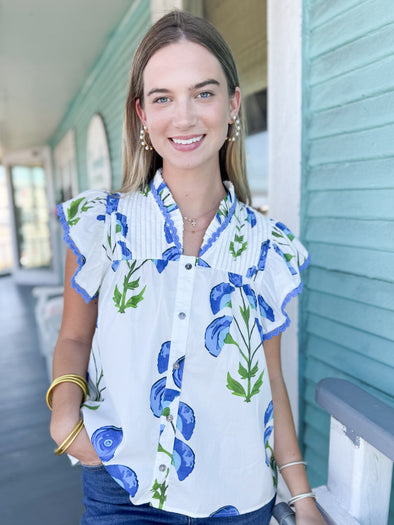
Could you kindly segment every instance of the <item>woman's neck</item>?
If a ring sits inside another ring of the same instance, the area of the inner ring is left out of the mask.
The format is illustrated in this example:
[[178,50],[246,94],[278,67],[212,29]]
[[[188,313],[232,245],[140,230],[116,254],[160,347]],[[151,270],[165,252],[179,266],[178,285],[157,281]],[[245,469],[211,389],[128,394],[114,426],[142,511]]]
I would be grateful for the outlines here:
[[182,172],[178,172],[167,170],[164,165],[163,170],[163,178],[170,190],[183,216],[191,218],[198,218],[211,211],[217,211],[221,200],[226,196],[226,191],[221,179],[219,168],[213,173],[193,172],[186,170]]

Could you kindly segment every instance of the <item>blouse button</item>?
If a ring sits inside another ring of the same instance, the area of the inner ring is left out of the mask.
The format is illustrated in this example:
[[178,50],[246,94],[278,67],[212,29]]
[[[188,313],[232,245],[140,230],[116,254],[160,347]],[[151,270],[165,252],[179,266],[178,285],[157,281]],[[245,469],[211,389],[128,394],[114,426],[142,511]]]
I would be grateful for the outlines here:
[[165,464],[161,464],[159,467],[159,469],[162,473],[163,472],[166,470],[166,466]]
[[180,364],[177,362],[176,361],[173,365],[173,369],[178,370],[180,368]]
[[180,319],[182,320],[186,318],[186,314],[184,312],[180,312],[178,315],[179,319]]
[[166,415],[166,420],[170,422],[173,421],[173,417],[170,413],[167,417]]
[[186,269],[189,270],[192,268],[192,264],[191,263],[187,263],[185,266]]

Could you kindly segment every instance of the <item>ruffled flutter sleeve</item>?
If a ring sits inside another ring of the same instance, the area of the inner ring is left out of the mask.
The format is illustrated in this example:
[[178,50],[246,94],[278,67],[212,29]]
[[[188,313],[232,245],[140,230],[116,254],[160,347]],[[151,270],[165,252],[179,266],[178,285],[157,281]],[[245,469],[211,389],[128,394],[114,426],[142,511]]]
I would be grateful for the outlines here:
[[71,280],[72,287],[81,294],[87,303],[98,295],[99,290],[104,274],[110,263],[107,258],[105,249],[106,239],[106,212],[107,192],[95,190],[89,190],[70,200],[58,205],[57,209],[59,218],[64,230],[64,239],[73,252],[77,257],[78,267]]
[[301,281],[301,272],[310,264],[310,256],[303,245],[283,223],[270,220],[270,235],[265,247],[266,256],[264,270],[261,275],[260,292],[258,296],[258,301],[261,317],[261,334],[263,339],[269,339],[283,331],[289,326],[290,320],[285,310],[287,304],[291,298],[301,293],[303,285]]

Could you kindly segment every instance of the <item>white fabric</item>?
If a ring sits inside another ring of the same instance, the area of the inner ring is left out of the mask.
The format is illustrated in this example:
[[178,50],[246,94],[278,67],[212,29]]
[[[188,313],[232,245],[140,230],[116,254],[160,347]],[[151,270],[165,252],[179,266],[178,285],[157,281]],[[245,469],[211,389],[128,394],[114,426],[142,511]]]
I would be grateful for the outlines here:
[[206,233],[199,258],[182,255],[183,219],[159,171],[145,192],[110,196],[106,192],[88,191],[58,207],[65,230],[65,238],[79,258],[80,267],[71,283],[88,300],[98,293],[99,309],[89,368],[89,398],[83,408],[84,423],[97,452],[110,473],[129,493],[133,504],[150,503],[157,507],[195,517],[235,515],[253,511],[268,503],[275,494],[276,472],[272,455],[273,441],[272,401],[262,342],[285,329],[289,322],[283,308],[286,301],[301,290],[299,270],[308,264],[307,252],[285,226],[266,218],[237,200],[231,184],[226,182],[228,193]]

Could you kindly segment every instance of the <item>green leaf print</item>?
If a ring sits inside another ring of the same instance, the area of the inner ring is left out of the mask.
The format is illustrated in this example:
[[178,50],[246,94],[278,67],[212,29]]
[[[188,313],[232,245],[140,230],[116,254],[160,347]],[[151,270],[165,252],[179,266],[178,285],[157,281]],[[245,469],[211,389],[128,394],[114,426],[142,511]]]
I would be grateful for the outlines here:
[[245,397],[246,397],[246,393],[245,390],[241,384],[231,377],[230,373],[228,371],[227,376],[227,388],[232,391],[233,394],[238,396]]
[[240,363],[239,364],[238,373],[242,379],[247,379],[248,377],[248,372],[244,366]]
[[256,319],[251,319],[250,315],[251,309],[245,297],[245,293],[240,286],[238,290],[241,296],[242,304],[239,309],[241,317],[234,316],[233,321],[235,326],[239,333],[241,340],[239,344],[229,332],[224,339],[224,344],[231,344],[237,347],[242,362],[239,362],[238,373],[240,380],[247,382],[245,387],[239,382],[234,379],[228,371],[227,378],[227,387],[233,394],[244,398],[244,402],[250,402],[252,397],[260,392],[263,381],[264,369],[260,374],[256,381],[252,386],[252,380],[257,374],[259,370],[259,362],[255,359],[256,353],[262,345],[261,340],[255,348],[253,342],[256,339],[252,336],[257,333],[256,326]]
[[137,288],[138,288],[139,284],[140,277],[136,280],[125,284],[129,290],[133,290]]
[[117,285],[115,286],[113,299],[115,305],[118,309],[119,313],[125,313],[126,308],[136,308],[140,302],[144,299],[144,294],[146,286],[137,294],[127,298],[128,293],[127,292],[135,290],[140,286],[140,276],[135,280],[131,280],[133,274],[143,266],[148,260],[143,261],[139,266],[136,266],[136,260],[131,263],[127,260],[126,262],[129,269],[128,273],[124,276],[123,283],[123,291],[119,290]]
[[71,203],[67,211],[67,221],[70,226],[73,226],[77,224],[80,218],[81,217],[76,217],[77,214],[79,210],[79,207],[82,201],[85,200],[85,197],[82,197],[71,202]]
[[295,256],[288,253],[284,253],[285,258],[287,262],[291,261],[292,257],[293,259],[294,257]]
[[234,213],[233,217],[236,223],[236,232],[234,238],[234,240],[230,242],[229,246],[229,250],[234,259],[235,259],[241,256],[243,252],[247,249],[247,241],[244,242],[244,237],[242,234],[242,229],[244,228],[246,221],[241,222],[238,216]]
[[114,300],[115,305],[119,308],[120,308],[121,298],[122,300],[122,295],[118,289],[117,284],[115,287],[113,300]]
[[143,294],[146,288],[146,286],[144,286],[144,287],[139,294],[131,297],[127,302],[124,308],[128,308],[131,307],[136,308],[140,301],[141,302],[143,299]]
[[264,371],[263,371],[253,386],[250,396],[251,397],[259,392],[261,387],[263,383],[263,377]]

